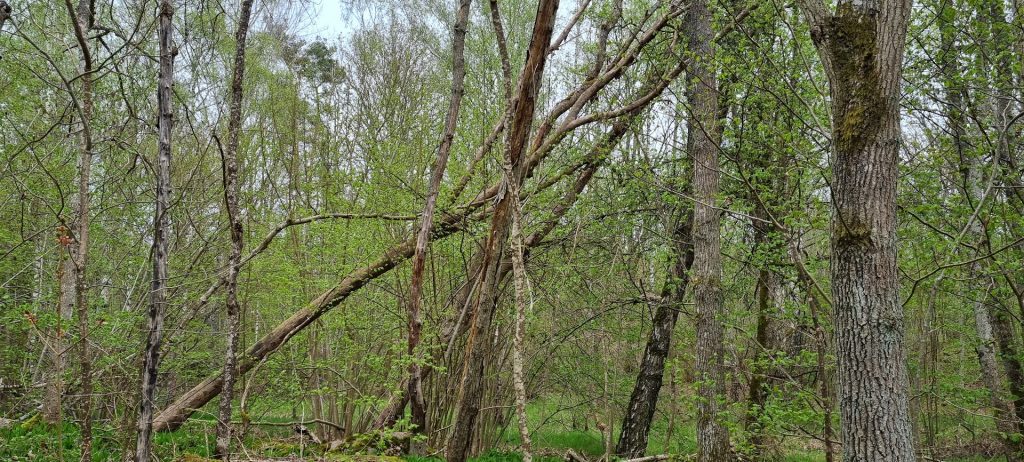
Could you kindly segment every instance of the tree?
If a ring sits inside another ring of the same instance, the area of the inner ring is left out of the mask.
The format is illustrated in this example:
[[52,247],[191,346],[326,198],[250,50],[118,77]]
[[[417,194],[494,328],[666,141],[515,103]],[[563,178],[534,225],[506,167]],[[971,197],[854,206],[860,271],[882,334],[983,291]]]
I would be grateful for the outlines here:
[[698,461],[725,461],[731,459],[728,431],[723,420],[723,404],[725,385],[724,344],[721,243],[721,211],[718,207],[720,173],[719,169],[718,88],[714,65],[714,49],[712,45],[711,12],[707,2],[698,1],[688,6],[684,22],[688,51],[693,57],[687,76],[687,93],[690,109],[687,125],[687,149],[693,164],[694,217],[692,231],[694,252],[691,279],[693,286],[696,309],[696,376],[699,398],[697,424]]
[[241,127],[241,119],[246,52],[246,44],[252,8],[253,0],[243,0],[235,36],[236,44],[229,103],[228,138],[226,149],[222,154],[224,198],[231,238],[231,247],[228,259],[228,272],[225,283],[226,288],[227,336],[223,374],[223,388],[220,399],[218,417],[216,453],[219,458],[230,461],[232,401],[234,397],[233,390],[236,377],[236,361],[240,322],[237,280],[241,262],[243,243],[243,229],[239,209],[239,195],[240,191],[238,158],[239,134]]
[[[512,194],[501,194],[495,204],[490,227],[483,249],[478,291],[472,306],[470,329],[466,344],[466,366],[460,387],[456,416],[446,452],[447,459],[452,462],[464,462],[469,456],[470,446],[480,408],[484,361],[489,342],[487,340],[498,291],[499,277],[503,259],[504,248],[507,242],[511,217]],[[534,111],[548,54],[547,50],[552,36],[558,0],[542,0],[538,5],[531,39],[526,58],[516,89],[516,93],[508,114],[505,156],[512,175],[503,177],[502,182],[507,184],[514,182],[514,188],[519,188],[525,178],[529,162],[524,154],[534,116]]]
[[93,4],[87,0],[80,0],[77,8],[72,5],[71,0],[65,0],[65,5],[73,26],[73,31],[80,54],[81,78],[79,102],[76,107],[82,125],[79,164],[77,215],[74,239],[77,246],[73,248],[71,261],[73,265],[75,302],[79,337],[79,358],[82,396],[81,411],[84,416],[81,427],[81,461],[92,461],[92,364],[91,360],[88,288],[86,276],[89,246],[90,184],[94,145],[93,132],[93,57],[86,35],[93,25]]
[[148,332],[145,349],[143,353],[141,400],[139,411],[135,462],[149,462],[152,458],[152,441],[153,417],[161,349],[163,341],[164,320],[167,309],[168,255],[169,211],[170,206],[173,114],[172,93],[174,78],[172,39],[172,23],[174,11],[170,0],[161,0],[159,14],[159,73],[157,97],[158,103],[158,155],[155,164],[156,181],[155,212],[153,220],[153,234],[152,257],[153,264],[152,283],[147,321]]
[[909,409],[908,380],[903,341],[903,316],[900,308],[896,253],[896,189],[898,154],[900,143],[900,90],[903,54],[912,3],[906,0],[840,1],[832,15],[821,1],[805,0],[800,2],[830,85],[831,91],[833,158],[831,247],[832,251],[831,274],[837,365],[837,390],[840,408],[844,461],[890,460],[895,461],[916,461]]
[[[417,354],[417,348],[420,342],[422,323],[421,317],[423,276],[427,251],[437,199],[452,146],[464,92],[465,66],[465,38],[468,27],[471,0],[461,0],[454,25],[454,38],[452,48],[452,66],[453,70],[450,100],[443,133],[437,152],[437,157],[432,168],[427,199],[424,207],[412,262],[412,274],[410,279],[408,352],[410,356],[408,394],[411,405],[412,424],[416,426],[415,431],[422,434],[426,432],[426,410],[423,396],[421,364]],[[416,454],[422,454],[422,448],[415,448],[412,452]]]

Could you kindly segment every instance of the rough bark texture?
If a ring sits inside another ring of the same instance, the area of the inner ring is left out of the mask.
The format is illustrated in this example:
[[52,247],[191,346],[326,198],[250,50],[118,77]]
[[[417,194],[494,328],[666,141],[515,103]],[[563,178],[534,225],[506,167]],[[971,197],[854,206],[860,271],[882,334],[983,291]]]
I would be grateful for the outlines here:
[[898,278],[896,256],[896,199],[897,157],[900,140],[899,100],[903,53],[911,4],[908,0],[840,1],[835,14],[830,16],[821,2],[803,1],[812,29],[812,35],[830,80],[834,153],[832,193],[831,268],[838,392],[844,461],[916,461],[908,395],[908,376],[905,361],[903,316],[898,300]]
[[635,458],[642,457],[646,451],[650,427],[656,408],[663,380],[665,362],[668,356],[673,332],[689,281],[689,273],[694,257],[694,253],[691,232],[692,222],[690,216],[681,216],[673,232],[673,255],[667,278],[661,292],[661,299],[658,303],[653,320],[652,326],[642,358],[638,375],[627,407],[615,453],[621,458]]
[[159,356],[163,338],[163,327],[167,304],[167,281],[168,233],[170,229],[168,210],[170,203],[170,171],[171,167],[173,114],[172,104],[173,66],[174,53],[171,42],[173,10],[170,0],[162,0],[160,4],[158,39],[159,43],[158,112],[158,157],[155,164],[156,178],[155,213],[153,225],[154,237],[152,248],[153,270],[150,299],[147,317],[148,334],[144,352],[141,385],[141,398],[138,422],[135,458],[136,462],[149,462],[151,457],[154,404],[159,364]]
[[491,226],[484,247],[480,282],[471,316],[470,329],[466,346],[464,375],[460,389],[456,413],[451,434],[448,440],[446,456],[450,462],[464,462],[468,457],[480,409],[483,386],[483,371],[488,343],[488,333],[498,293],[498,279],[503,260],[502,255],[508,239],[512,197],[507,192],[509,182],[515,182],[515,187],[521,186],[525,175],[528,162],[524,161],[523,156],[533,121],[537,96],[540,88],[547,55],[546,51],[551,39],[558,4],[558,0],[541,0],[538,6],[531,40],[517,87],[515,99],[509,111],[509,127],[506,140],[506,161],[511,165],[511,175],[506,175],[503,180],[506,184],[498,196],[491,222]]
[[[426,407],[423,395],[421,365],[416,351],[421,339],[422,322],[421,318],[423,277],[427,250],[437,198],[451,149],[464,92],[465,65],[464,54],[471,0],[462,0],[456,15],[452,53],[453,72],[451,90],[451,97],[444,129],[431,175],[428,194],[424,208],[413,257],[410,288],[407,353],[410,357],[409,376],[407,391],[411,405],[412,423],[416,433],[426,433]],[[410,453],[422,455],[422,445],[413,441]]]
[[222,154],[225,207],[229,223],[231,242],[226,280],[227,341],[223,374],[223,383],[219,406],[215,455],[224,460],[230,460],[232,403],[234,385],[236,378],[236,355],[239,333],[240,308],[237,296],[237,279],[240,269],[243,244],[243,229],[239,209],[239,197],[240,192],[238,156],[239,134],[241,127],[241,118],[247,37],[251,15],[253,0],[243,0],[235,36],[236,44],[229,104],[228,137],[226,149]]
[[694,251],[692,275],[696,316],[696,377],[699,400],[697,418],[698,462],[719,462],[731,460],[728,431],[723,421],[725,376],[724,363],[723,295],[721,286],[722,268],[720,233],[721,211],[718,207],[719,181],[718,101],[717,82],[713,65],[714,54],[712,44],[711,13],[706,0],[698,0],[691,3],[686,13],[684,24],[689,53],[693,56],[687,78],[687,94],[691,109],[687,125],[688,129],[687,147],[693,162],[694,219],[692,232]]

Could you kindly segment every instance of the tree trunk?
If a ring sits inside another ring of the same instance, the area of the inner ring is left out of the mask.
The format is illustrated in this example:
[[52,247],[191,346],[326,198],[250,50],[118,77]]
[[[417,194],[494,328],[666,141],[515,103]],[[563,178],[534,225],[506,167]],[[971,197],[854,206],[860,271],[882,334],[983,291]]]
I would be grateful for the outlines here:
[[226,150],[222,153],[225,206],[229,223],[231,245],[228,261],[228,272],[225,283],[226,289],[226,306],[228,327],[222,390],[220,398],[216,441],[215,456],[224,460],[230,460],[230,453],[232,433],[231,423],[233,392],[233,388],[236,378],[236,355],[239,333],[239,315],[240,309],[237,297],[238,288],[237,280],[241,262],[241,254],[243,246],[243,229],[239,208],[240,185],[239,180],[238,150],[240,133],[247,36],[250,22],[253,0],[241,0],[241,10],[235,35],[236,43],[229,106],[228,135]]
[[87,268],[90,218],[90,184],[92,159],[94,146],[92,132],[93,100],[93,61],[87,38],[93,24],[92,3],[88,0],[80,0],[76,10],[70,0],[65,0],[65,5],[71,19],[74,33],[80,53],[81,76],[80,81],[79,113],[82,123],[79,170],[77,213],[77,222],[75,240],[76,245],[71,253],[71,260],[75,266],[74,277],[76,314],[79,333],[80,392],[81,398],[80,408],[82,419],[80,431],[81,461],[92,461],[92,384],[89,313],[86,272]]
[[840,0],[835,16],[828,14],[823,2],[803,0],[804,11],[811,23],[811,34],[830,80],[834,153],[832,193],[833,215],[831,231],[832,260],[831,267],[837,372],[844,461],[916,461],[909,407],[907,370],[905,362],[903,315],[898,299],[898,278],[896,256],[896,200],[897,156],[901,138],[899,105],[903,55],[911,2],[906,0]]
[[[514,302],[515,307],[513,335],[513,368],[512,380],[515,393],[515,408],[520,438],[520,450],[523,462],[532,462],[530,433],[528,427],[526,408],[527,398],[524,375],[524,340],[526,321],[527,290],[528,282],[525,265],[525,245],[522,228],[522,211],[520,197],[520,188],[513,182],[509,182],[509,193],[512,197],[511,261],[514,279]],[[510,177],[513,173],[511,164],[506,163],[505,167],[506,175]]]
[[73,318],[76,297],[75,293],[75,263],[69,259],[65,259],[71,250],[69,245],[73,239],[68,235],[68,229],[62,226],[58,230],[58,240],[61,244],[57,273],[58,288],[56,326],[53,335],[48,343],[51,363],[47,372],[46,387],[41,412],[43,420],[48,424],[57,425],[61,423],[62,401],[64,390],[64,373],[67,367],[66,347],[66,327],[65,322],[69,322]]
[[[761,421],[769,395],[770,387],[769,379],[770,366],[764,366],[771,363],[779,347],[774,331],[779,310],[781,283],[780,276],[771,270],[768,262],[759,259],[762,266],[759,270],[755,290],[758,310],[755,345],[755,365],[751,369],[748,398],[748,410],[744,424],[749,436],[750,443],[753,448],[755,460],[766,460],[772,458],[773,447],[769,436],[763,430]],[[755,248],[760,251],[761,259],[765,255],[775,255],[778,249],[773,245],[774,237],[770,235],[770,226],[762,221],[754,221]],[[768,215],[761,206],[756,206],[755,216],[763,218]]]
[[160,4],[159,23],[158,128],[158,157],[155,166],[156,176],[155,214],[153,223],[154,237],[152,248],[153,270],[151,301],[148,312],[148,333],[143,362],[141,396],[135,458],[136,462],[149,462],[151,457],[154,403],[158,374],[160,349],[162,344],[164,319],[167,307],[168,253],[168,235],[170,224],[168,211],[170,204],[170,172],[171,168],[173,115],[172,105],[173,67],[174,53],[171,42],[173,10],[170,0],[162,0]]
[[508,239],[512,196],[506,192],[509,182],[515,182],[514,187],[521,187],[528,163],[522,158],[533,121],[536,99],[540,88],[547,55],[546,51],[551,39],[558,4],[558,0],[541,0],[538,6],[531,40],[517,87],[517,94],[508,114],[509,127],[506,140],[506,160],[511,166],[511,175],[506,175],[503,180],[506,186],[498,197],[484,249],[479,287],[473,306],[469,333],[466,345],[464,376],[460,388],[455,420],[447,446],[447,459],[451,462],[464,462],[468,457],[481,404],[484,360],[489,341],[489,330],[499,290],[498,285],[504,250]]
[[646,452],[650,427],[655,411],[663,380],[666,359],[668,355],[675,324],[682,305],[689,279],[689,272],[694,259],[694,252],[691,234],[692,221],[690,216],[680,216],[672,235],[673,260],[661,292],[662,299],[658,302],[647,343],[642,358],[639,371],[623,421],[620,435],[615,451],[616,455],[623,458],[641,458]]
[[[465,67],[464,52],[471,0],[461,0],[454,26],[454,36],[452,50],[453,71],[450,102],[444,129],[431,175],[428,194],[424,208],[413,257],[410,288],[408,332],[409,378],[407,391],[411,405],[412,421],[415,433],[426,434],[426,411],[422,388],[422,366],[417,354],[417,348],[421,340],[422,323],[421,318],[423,277],[426,255],[437,198],[448,160],[458,120],[464,89]],[[424,454],[422,444],[413,440],[410,445],[410,453],[417,455]]]
[[10,5],[4,0],[0,0],[0,28],[1,30],[5,22],[11,17],[12,9]]
[[684,29],[687,36],[688,50],[694,57],[689,68],[687,83],[687,94],[691,109],[687,123],[688,131],[687,147],[693,163],[694,218],[692,231],[694,252],[692,276],[696,315],[696,378],[699,399],[697,417],[697,461],[702,462],[719,462],[731,460],[728,431],[724,421],[724,390],[725,384],[722,276],[720,229],[721,212],[717,205],[719,190],[718,90],[714,67],[714,53],[712,45],[711,14],[707,1],[698,0],[691,3],[686,12]]
[[[598,168],[603,162],[603,156],[612,151],[626,132],[629,125],[628,121],[621,121],[616,123],[603,140],[595,144],[587,156],[588,160],[584,165],[574,184],[562,197],[558,205],[554,207],[551,215],[542,226],[526,239],[524,245],[524,262],[529,259],[530,249],[538,244],[555,228],[559,221],[572,207],[579,195],[591,180]],[[372,425],[373,430],[392,426],[400,417],[408,401],[408,393],[399,393],[392,396],[388,403],[374,421]],[[448,320],[446,325],[439,329],[441,334],[439,343],[447,345],[468,329],[459,320],[460,315],[456,314],[454,318]],[[471,275],[468,280],[453,297],[452,307],[464,307],[468,303],[476,284],[477,277]],[[478,268],[481,255],[476,253],[471,260],[470,273],[479,273]],[[432,367],[422,367],[423,380],[432,373]],[[511,264],[502,267],[502,281],[511,270]],[[407,389],[408,385],[406,381],[399,389]]]

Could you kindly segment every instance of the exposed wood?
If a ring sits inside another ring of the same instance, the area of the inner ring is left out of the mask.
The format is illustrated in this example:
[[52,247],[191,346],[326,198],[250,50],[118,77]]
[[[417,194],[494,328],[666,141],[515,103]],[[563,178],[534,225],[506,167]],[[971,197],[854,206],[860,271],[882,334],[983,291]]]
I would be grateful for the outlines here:
[[514,101],[509,111],[505,155],[506,161],[511,167],[511,174],[503,177],[503,186],[497,196],[490,227],[484,246],[478,288],[471,313],[470,329],[466,344],[465,362],[451,434],[447,442],[446,457],[449,462],[463,462],[468,458],[481,404],[484,361],[489,343],[489,331],[498,292],[499,276],[509,232],[512,196],[507,193],[509,182],[520,188],[529,168],[526,150],[547,56],[546,51],[551,39],[559,0],[541,0],[538,5],[531,38],[516,90]]

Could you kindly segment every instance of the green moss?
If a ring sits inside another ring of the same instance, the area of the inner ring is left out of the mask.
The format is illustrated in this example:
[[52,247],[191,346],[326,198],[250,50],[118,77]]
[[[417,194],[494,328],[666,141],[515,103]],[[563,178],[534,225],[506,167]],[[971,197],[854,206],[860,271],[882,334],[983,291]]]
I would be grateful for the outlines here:
[[843,218],[835,223],[834,235],[836,240],[840,247],[861,246],[870,244],[871,240],[871,229],[869,224],[856,220],[857,214],[853,213],[844,213],[841,209],[839,212]]
[[828,32],[834,74],[834,139],[837,155],[858,155],[876,135],[882,119],[887,114],[887,102],[882,97],[876,56],[877,20],[874,14],[855,10],[845,3],[829,23]]

